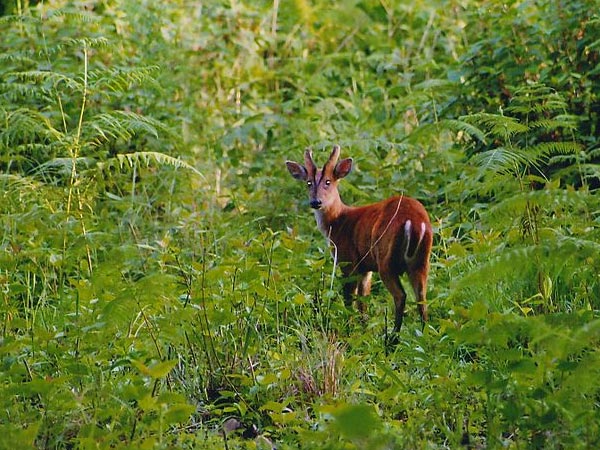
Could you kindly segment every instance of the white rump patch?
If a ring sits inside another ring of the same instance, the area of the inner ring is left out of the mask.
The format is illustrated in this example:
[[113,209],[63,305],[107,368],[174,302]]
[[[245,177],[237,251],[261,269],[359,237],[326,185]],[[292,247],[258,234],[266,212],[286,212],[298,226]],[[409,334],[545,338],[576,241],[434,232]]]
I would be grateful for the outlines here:
[[410,258],[408,254],[409,250],[411,241],[411,232],[412,224],[411,220],[407,220],[404,227],[405,231],[406,242],[404,256],[405,261],[407,261],[412,258],[413,258],[417,255],[419,248],[427,230],[426,222],[421,222],[421,229],[418,242],[413,255]]
[[421,233],[419,239],[419,246],[423,239],[426,232],[426,226],[425,222],[422,222],[421,225]]
[[408,260],[408,252],[410,247],[411,233],[412,224],[411,220],[407,220],[404,227],[406,240],[404,256],[405,261]]

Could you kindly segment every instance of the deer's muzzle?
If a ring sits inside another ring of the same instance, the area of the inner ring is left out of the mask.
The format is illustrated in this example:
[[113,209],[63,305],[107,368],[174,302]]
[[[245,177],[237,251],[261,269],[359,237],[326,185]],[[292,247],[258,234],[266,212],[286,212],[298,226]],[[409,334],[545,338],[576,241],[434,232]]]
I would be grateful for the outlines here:
[[315,199],[316,200],[311,200],[310,203],[311,208],[316,209],[320,209],[322,205],[322,201],[321,200]]

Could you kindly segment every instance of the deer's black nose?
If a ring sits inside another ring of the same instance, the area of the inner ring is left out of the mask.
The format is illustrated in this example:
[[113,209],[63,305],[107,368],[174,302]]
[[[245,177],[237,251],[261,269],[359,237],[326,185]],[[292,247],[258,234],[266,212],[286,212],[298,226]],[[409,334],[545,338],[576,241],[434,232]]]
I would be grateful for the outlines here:
[[313,200],[311,200],[310,203],[311,208],[315,209],[319,209],[322,205],[322,201],[317,199]]

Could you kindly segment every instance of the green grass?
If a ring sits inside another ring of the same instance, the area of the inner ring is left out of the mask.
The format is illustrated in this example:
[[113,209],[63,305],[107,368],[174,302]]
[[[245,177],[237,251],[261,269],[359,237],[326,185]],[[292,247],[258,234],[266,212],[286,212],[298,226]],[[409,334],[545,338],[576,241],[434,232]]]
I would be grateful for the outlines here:
[[[2,4],[0,55],[0,325],[0,448],[382,448],[595,448],[599,440],[600,318],[598,162],[598,18],[591,0],[570,2],[418,1],[410,3],[365,1],[223,2],[102,2],[89,7],[55,0],[33,5],[19,0]],[[287,179],[284,160],[300,158],[305,146],[324,153],[336,142],[357,165],[340,192],[347,203],[364,204],[402,192],[422,200],[430,213],[435,232],[429,295],[431,320],[422,331],[412,296],[397,347],[386,346],[393,308],[390,295],[376,277],[365,323],[342,305],[340,277],[307,205],[304,189]]]

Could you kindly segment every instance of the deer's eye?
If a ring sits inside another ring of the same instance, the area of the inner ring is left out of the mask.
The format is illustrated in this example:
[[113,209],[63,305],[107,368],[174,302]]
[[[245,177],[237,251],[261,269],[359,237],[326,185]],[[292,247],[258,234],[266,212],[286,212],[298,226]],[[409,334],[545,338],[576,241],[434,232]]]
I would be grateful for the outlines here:
[[311,187],[313,183],[311,182],[313,181],[307,181],[307,187]]
[[328,186],[332,183],[331,182],[328,178],[326,181],[325,179],[325,185]]

